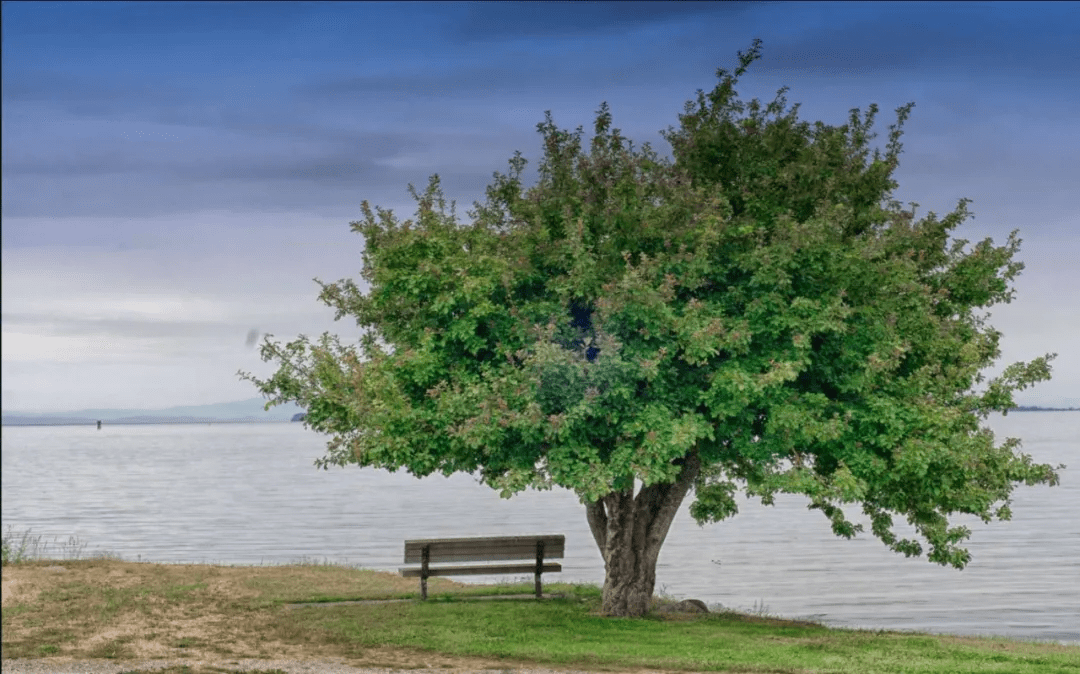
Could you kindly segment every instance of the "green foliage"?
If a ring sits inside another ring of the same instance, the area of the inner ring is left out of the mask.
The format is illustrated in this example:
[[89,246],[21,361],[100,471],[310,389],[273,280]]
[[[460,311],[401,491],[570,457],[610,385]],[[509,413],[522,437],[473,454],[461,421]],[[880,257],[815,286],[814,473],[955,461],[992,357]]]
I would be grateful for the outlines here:
[[[674,481],[683,457],[696,452],[704,465],[690,512],[702,523],[732,516],[739,488],[769,503],[777,492],[803,493],[843,537],[861,529],[844,518],[844,504],[861,504],[875,535],[896,552],[918,556],[929,543],[929,560],[962,568],[970,556],[960,545],[970,532],[947,524],[952,513],[1007,520],[1014,486],[1057,483],[1053,467],[1034,464],[1013,439],[998,445],[979,420],[1013,406],[1012,392],[1049,378],[1049,356],[1011,366],[990,383],[979,374],[999,357],[999,333],[985,323],[984,309],[1012,298],[1019,242],[1015,231],[1004,245],[950,239],[950,233],[969,216],[966,199],[943,218],[931,213],[920,219],[892,199],[903,125],[913,106],[899,108],[884,151],[872,148],[875,105],[838,126],[800,121],[781,90],[772,103],[740,102],[733,87],[761,52],[757,41],[733,74],[720,69],[717,88],[699,94],[664,136],[673,148],[674,162],[621,136],[605,103],[597,113],[592,141],[557,127],[549,113],[539,127],[544,152],[535,186],[522,185],[525,159],[517,153],[463,222],[444,198],[436,175],[422,193],[409,188],[418,206],[414,220],[363,204],[363,219],[351,225],[364,239],[362,285],[348,279],[322,286],[321,300],[366,330],[360,345],[343,345],[333,336],[262,345],[263,359],[280,364],[276,375],[256,383],[273,405],[292,400],[307,409],[306,425],[333,438],[321,466],[354,463],[417,474],[472,472],[507,496],[527,488],[569,487],[588,502],[631,485]],[[922,543],[893,534],[893,514],[913,524]]]

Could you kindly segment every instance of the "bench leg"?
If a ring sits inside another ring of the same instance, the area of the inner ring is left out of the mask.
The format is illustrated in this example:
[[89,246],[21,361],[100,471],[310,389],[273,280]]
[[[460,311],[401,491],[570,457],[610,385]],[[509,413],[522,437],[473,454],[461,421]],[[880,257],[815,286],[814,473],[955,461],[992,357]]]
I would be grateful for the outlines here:
[[536,548],[536,562],[534,578],[534,583],[535,595],[537,599],[542,598],[542,589],[541,576],[543,567],[544,553],[544,541],[537,541]]
[[421,600],[427,600],[427,581],[429,568],[430,546],[425,546],[422,551],[421,589]]

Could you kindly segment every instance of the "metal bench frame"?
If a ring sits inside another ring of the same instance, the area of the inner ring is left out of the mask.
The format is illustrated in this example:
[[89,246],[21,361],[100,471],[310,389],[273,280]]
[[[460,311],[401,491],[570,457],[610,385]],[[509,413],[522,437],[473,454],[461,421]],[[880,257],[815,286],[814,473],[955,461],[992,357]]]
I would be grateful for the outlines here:
[[[405,540],[404,559],[405,564],[421,564],[419,568],[403,568],[399,570],[403,577],[419,577],[421,582],[421,599],[427,600],[427,578],[434,576],[533,573],[536,598],[542,597],[541,573],[561,571],[561,564],[545,562],[549,558],[564,558],[565,535],[534,535],[525,536]],[[435,563],[516,560],[533,559],[531,564],[473,565],[431,567]]]

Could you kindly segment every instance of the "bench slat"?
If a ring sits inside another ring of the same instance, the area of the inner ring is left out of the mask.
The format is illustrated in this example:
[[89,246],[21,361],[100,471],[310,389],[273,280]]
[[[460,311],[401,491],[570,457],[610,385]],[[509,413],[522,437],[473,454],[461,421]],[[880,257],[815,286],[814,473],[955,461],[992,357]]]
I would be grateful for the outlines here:
[[537,540],[544,540],[544,559],[564,557],[565,536],[561,535],[497,537],[464,539],[422,539],[405,541],[404,563],[421,563],[424,545],[430,546],[429,563],[472,561],[488,561],[515,560],[535,558]]
[[[489,565],[430,568],[427,574],[431,577],[438,576],[463,575],[499,575],[515,573],[525,573],[532,574],[535,570],[535,564],[527,565]],[[400,572],[403,577],[421,577],[421,568],[400,568]],[[561,571],[561,563],[545,563],[542,570],[544,573]]]

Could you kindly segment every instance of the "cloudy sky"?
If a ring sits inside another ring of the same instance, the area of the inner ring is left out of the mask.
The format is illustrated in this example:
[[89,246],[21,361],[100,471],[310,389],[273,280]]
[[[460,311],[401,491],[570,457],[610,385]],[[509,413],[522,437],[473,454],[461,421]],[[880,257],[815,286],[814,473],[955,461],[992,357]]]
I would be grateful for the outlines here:
[[992,323],[1004,331],[1003,360],[1014,361],[1056,351],[1055,380],[1021,396],[1021,403],[1080,404],[1080,206],[1080,137],[1074,122],[1080,109],[1080,4],[580,3],[44,3],[3,4],[2,289],[2,383],[4,411],[204,404],[250,398],[256,391],[234,375],[238,369],[268,374],[248,338],[252,331],[284,338],[332,330],[352,338],[358,330],[318,303],[313,276],[329,281],[358,274],[362,239],[348,230],[363,200],[412,215],[406,187],[437,173],[463,213],[517,149],[533,160],[540,156],[536,125],[550,109],[561,127],[589,126],[600,102],[610,102],[616,125],[632,138],[668,151],[658,132],[675,123],[685,101],[714,85],[717,67],[734,68],[737,52],[762,37],[765,55],[742,80],[741,95],[768,99],[786,84],[804,119],[843,123],[850,108],[879,104],[883,133],[896,107],[914,100],[898,176],[898,197],[942,214],[969,196],[976,216],[959,234],[972,240],[1020,229],[1027,269],[1018,283],[1019,299],[995,311]]

